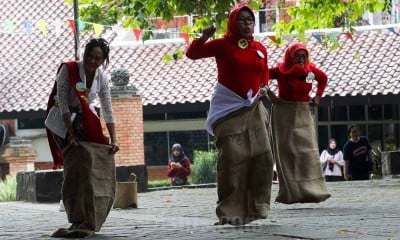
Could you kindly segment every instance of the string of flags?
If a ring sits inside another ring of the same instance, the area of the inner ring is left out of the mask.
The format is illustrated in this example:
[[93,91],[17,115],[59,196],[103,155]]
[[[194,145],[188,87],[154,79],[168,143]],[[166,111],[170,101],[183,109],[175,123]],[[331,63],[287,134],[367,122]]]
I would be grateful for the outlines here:
[[[76,34],[75,30],[76,24],[78,24],[78,29],[81,30],[85,29],[86,25],[88,24],[92,25],[95,34],[98,38],[102,34],[105,28],[115,28],[112,26],[108,26],[100,24],[80,21],[78,19],[77,23],[73,19],[69,19],[65,21],[60,20],[48,21],[41,19],[35,22],[25,19],[27,20],[20,21],[23,27],[24,31],[17,31],[17,29],[22,29],[18,26],[16,26],[16,22],[12,20],[8,20],[1,22],[3,27],[0,31],[0,33],[4,33],[12,35],[17,34],[25,34],[29,37],[31,37],[32,33],[35,29],[35,26],[44,36],[48,35],[49,30],[53,30],[56,35],[61,35],[62,27],[66,25],[70,27],[72,34]],[[349,32],[335,32],[321,33],[315,32],[311,34],[311,37],[315,38],[318,43],[323,44],[323,37],[328,37],[331,42],[336,43],[338,42],[340,36],[343,35],[348,39],[353,42],[355,41],[353,35]],[[179,32],[179,36],[184,39],[185,42],[188,46],[190,42],[190,37],[194,35],[198,37],[199,33]],[[144,30],[137,28],[133,28],[132,31],[136,41],[140,41],[143,32],[153,30]],[[385,28],[389,31],[398,36],[400,36],[399,30],[392,26]],[[277,36],[271,35],[266,36],[274,43],[278,44]],[[292,37],[290,36],[284,36],[283,38],[288,42],[290,42]],[[257,35],[254,36],[258,40],[262,38]]]

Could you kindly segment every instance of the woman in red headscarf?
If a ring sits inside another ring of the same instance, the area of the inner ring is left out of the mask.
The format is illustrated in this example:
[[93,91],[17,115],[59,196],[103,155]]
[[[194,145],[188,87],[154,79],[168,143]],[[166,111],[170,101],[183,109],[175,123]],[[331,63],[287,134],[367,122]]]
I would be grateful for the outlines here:
[[[310,107],[318,104],[321,97],[327,84],[327,77],[325,73],[309,61],[309,53],[305,45],[297,43],[289,47],[286,51],[283,62],[280,63],[275,67],[269,69],[269,74],[271,79],[276,79],[278,83],[278,99],[273,95],[274,101],[272,113],[272,123],[275,152],[279,183],[279,191],[275,201],[288,204],[295,203],[318,202],[323,201],[330,197],[326,187],[319,158],[319,153],[314,122]],[[310,93],[314,82],[317,86],[316,92],[314,97],[310,97]]]
[[216,211],[219,221],[215,224],[223,224],[242,225],[254,220],[266,218],[269,211],[273,169],[273,161],[270,143],[270,133],[269,114],[260,99],[266,96],[265,85],[268,81],[267,53],[265,47],[259,42],[255,41],[253,37],[255,17],[251,9],[246,6],[240,6],[233,9],[229,16],[227,33],[221,38],[207,41],[217,30],[212,26],[204,29],[200,38],[194,39],[186,52],[186,56],[192,59],[215,57],[218,71],[217,83],[210,104],[210,108],[206,124],[207,131],[216,137],[216,147],[218,151],[217,170],[218,203]]

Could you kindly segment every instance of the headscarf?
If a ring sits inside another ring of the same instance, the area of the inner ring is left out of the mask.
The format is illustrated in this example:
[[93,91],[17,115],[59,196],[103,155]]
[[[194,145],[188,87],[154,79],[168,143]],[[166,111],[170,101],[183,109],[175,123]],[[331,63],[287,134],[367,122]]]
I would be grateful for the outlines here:
[[[334,149],[331,148],[330,145],[332,142],[338,143],[335,141],[337,140],[333,138],[328,141],[328,145],[327,152],[332,156],[336,155],[339,151],[339,149],[337,147]],[[334,165],[334,164],[329,162],[328,167],[330,171],[333,171]]]
[[339,149],[337,147],[334,149],[333,150],[330,146],[330,144],[333,142],[337,143],[336,140],[337,139],[331,138],[328,142],[327,152],[331,155],[333,156],[339,152]]
[[[182,163],[182,162],[186,157],[186,156],[181,145],[182,144],[176,143],[174,145],[173,143],[171,154],[171,159],[173,162],[177,162]],[[180,155],[176,156],[173,153],[173,152],[176,148],[177,149],[180,151]]]
[[297,78],[301,78],[301,80],[305,79],[307,75],[312,69],[315,66],[310,61],[308,57],[307,58],[306,63],[304,67],[299,64],[296,64],[294,61],[295,57],[295,53],[300,50],[304,50],[307,54],[307,56],[309,56],[309,52],[305,45],[300,43],[296,43],[288,47],[285,53],[283,60],[283,62],[279,63],[278,62],[279,71],[284,75],[292,76],[296,76]]
[[[237,44],[240,39],[245,39],[240,35],[239,28],[237,21],[237,18],[241,10],[247,11],[251,14],[254,20],[255,20],[255,16],[253,12],[248,6],[244,5],[238,5],[232,9],[229,15],[228,22],[228,27],[227,31],[224,36],[226,38],[232,41],[236,44]],[[250,35],[247,39],[248,43],[249,41],[249,47],[253,42],[254,37]]]

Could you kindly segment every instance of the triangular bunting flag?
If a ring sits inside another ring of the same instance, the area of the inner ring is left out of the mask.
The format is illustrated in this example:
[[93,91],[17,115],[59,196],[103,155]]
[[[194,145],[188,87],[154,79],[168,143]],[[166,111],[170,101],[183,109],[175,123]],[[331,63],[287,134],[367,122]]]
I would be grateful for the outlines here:
[[353,42],[354,42],[354,40],[351,33],[349,32],[344,32],[346,33],[342,33]]
[[104,30],[104,26],[100,24],[93,24],[94,30],[96,36],[99,37],[103,30]]
[[14,22],[11,20],[6,20],[5,23],[5,25],[7,29],[7,33],[9,34],[13,34],[14,32]]
[[268,36],[269,39],[276,44],[278,44],[277,41],[276,37],[274,36]]
[[190,44],[189,39],[189,33],[183,32],[181,32],[179,33],[182,38],[184,38],[186,45],[189,45]]
[[388,30],[393,33],[399,36],[400,36],[400,34],[396,32],[394,28],[393,27],[389,27]]
[[26,33],[29,38],[31,36],[32,28],[32,22],[28,20],[24,20],[23,23],[24,24]]
[[141,34],[141,29],[135,28],[137,29],[133,29],[133,31],[136,41],[139,41]]
[[85,26],[85,23],[81,21],[79,19],[77,20],[78,24],[78,28],[80,31],[84,30]]
[[338,42],[337,35],[334,33],[328,33],[328,36],[331,42],[333,42],[335,44],[339,43]]
[[68,22],[71,29],[74,35],[76,34],[75,25],[75,24],[74,20],[70,19],[69,18]]
[[312,33],[312,35],[318,42],[318,43],[322,44],[322,40],[321,35],[316,33]]
[[44,19],[40,19],[39,21],[38,19],[37,25],[38,27],[45,36],[47,36],[47,23]]

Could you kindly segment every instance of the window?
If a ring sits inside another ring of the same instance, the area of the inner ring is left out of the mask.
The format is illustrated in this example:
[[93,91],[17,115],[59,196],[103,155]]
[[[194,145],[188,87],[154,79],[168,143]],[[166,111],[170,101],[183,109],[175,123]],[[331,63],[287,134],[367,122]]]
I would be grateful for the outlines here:
[[[348,139],[347,132],[348,128],[347,125],[332,125],[331,128],[331,138],[335,138],[337,143],[337,147],[338,149],[342,149],[342,148],[347,141]],[[326,139],[326,142],[328,142],[328,139]]]
[[349,112],[350,118],[350,120],[356,121],[359,120],[365,120],[364,105],[356,105],[354,106],[350,106]]
[[18,121],[17,125],[19,130],[26,129],[41,129],[45,128],[44,121],[44,119],[42,118],[37,118],[35,119],[18,119]]
[[150,133],[144,133],[144,143],[145,161],[146,165],[167,165],[168,157],[168,147],[169,149],[168,143],[167,132],[152,132]]
[[171,148],[174,143],[180,143],[184,150],[186,155],[193,161],[193,154],[195,150],[208,151],[212,146],[208,143],[213,140],[208,134],[206,130],[195,130],[193,131],[182,131],[160,132],[152,132],[144,133],[145,161],[146,165],[151,166],[163,165],[167,165],[168,160],[171,154]]
[[169,28],[165,29],[161,29],[153,30],[153,34],[152,39],[166,39],[179,38],[179,28]]
[[389,124],[385,124],[384,127],[384,145],[383,150],[387,151],[391,151],[396,150],[400,147],[399,140],[399,124],[396,124],[393,123]]
[[[180,143],[182,146],[186,154],[193,162],[194,150],[208,151],[209,147],[208,146],[208,133],[204,130],[199,130],[195,131],[177,131],[171,132],[169,133],[170,147],[175,143]],[[169,154],[171,150],[172,149],[169,149]]]
[[329,114],[328,106],[318,106],[318,120],[321,121],[329,121],[329,119],[328,112]]
[[[368,126],[368,134],[367,136],[369,140],[371,147],[375,148],[377,147],[382,148],[382,125],[380,124],[371,124],[369,125]],[[362,134],[360,135],[365,135],[363,134]]]
[[347,111],[346,106],[333,106],[331,109],[331,120],[334,121],[347,121]]
[[394,104],[385,104],[384,107],[384,120],[399,120],[399,116],[398,107],[400,105]]
[[320,153],[325,149],[327,148],[328,140],[329,140],[328,131],[328,126],[318,126],[318,133],[319,147]]
[[368,119],[371,120],[382,120],[382,105],[372,105],[368,107]]

